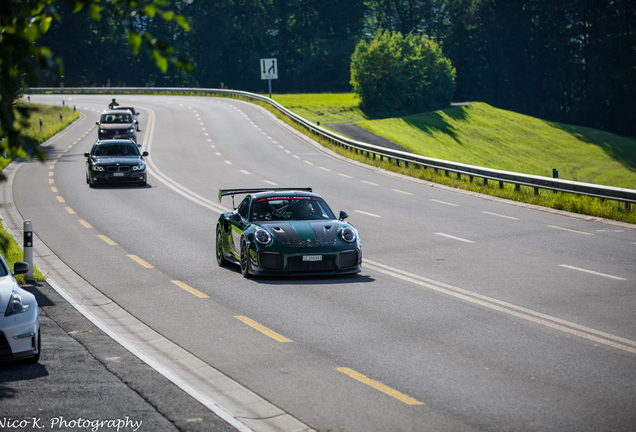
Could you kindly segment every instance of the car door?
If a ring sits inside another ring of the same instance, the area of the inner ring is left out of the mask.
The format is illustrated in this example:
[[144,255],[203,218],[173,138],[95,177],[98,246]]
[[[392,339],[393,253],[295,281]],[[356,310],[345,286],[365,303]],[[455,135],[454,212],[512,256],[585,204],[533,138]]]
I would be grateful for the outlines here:
[[240,259],[241,238],[245,230],[250,224],[248,220],[249,210],[251,200],[251,196],[248,195],[239,205],[236,210],[236,214],[240,217],[230,219],[231,245],[232,252],[237,259]]

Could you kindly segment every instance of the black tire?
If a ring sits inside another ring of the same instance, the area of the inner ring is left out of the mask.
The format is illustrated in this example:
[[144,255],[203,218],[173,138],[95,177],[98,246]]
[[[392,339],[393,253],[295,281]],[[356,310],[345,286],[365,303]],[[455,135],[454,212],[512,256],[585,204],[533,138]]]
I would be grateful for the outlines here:
[[223,243],[221,230],[220,226],[217,226],[216,235],[216,255],[217,263],[220,267],[224,267],[228,264],[228,260],[224,257],[223,250]]
[[248,278],[250,271],[250,266],[249,251],[248,251],[245,239],[243,239],[241,243],[240,254],[240,258],[241,272],[243,277]]

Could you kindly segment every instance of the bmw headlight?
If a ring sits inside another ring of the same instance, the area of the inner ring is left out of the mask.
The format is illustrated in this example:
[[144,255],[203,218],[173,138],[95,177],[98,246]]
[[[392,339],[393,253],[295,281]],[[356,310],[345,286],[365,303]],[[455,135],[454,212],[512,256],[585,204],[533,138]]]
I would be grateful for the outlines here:
[[255,240],[259,243],[264,245],[268,245],[272,243],[272,237],[269,232],[263,229],[259,228],[260,229],[257,229],[254,235]]
[[104,167],[97,165],[93,165],[92,168],[93,171],[103,172],[104,171]]
[[135,171],[141,171],[145,169],[146,167],[144,163],[140,163],[139,165],[133,167],[132,170]]
[[341,231],[341,236],[344,241],[348,243],[354,243],[357,237],[354,229],[350,227],[344,227]]
[[29,304],[23,304],[21,295],[15,291],[13,291],[10,299],[9,303],[5,312],[5,317],[12,315],[26,312],[29,308]]

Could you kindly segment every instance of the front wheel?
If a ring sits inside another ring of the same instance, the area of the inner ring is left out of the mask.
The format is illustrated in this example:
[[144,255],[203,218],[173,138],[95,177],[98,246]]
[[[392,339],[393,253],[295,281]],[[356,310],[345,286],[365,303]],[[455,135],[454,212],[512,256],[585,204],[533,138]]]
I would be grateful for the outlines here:
[[222,267],[226,266],[228,262],[224,255],[223,239],[222,237],[221,228],[217,226],[216,237],[216,254],[217,264]]
[[247,247],[245,239],[243,239],[241,243],[240,256],[241,273],[246,279],[249,275],[250,269],[250,264],[249,251]]

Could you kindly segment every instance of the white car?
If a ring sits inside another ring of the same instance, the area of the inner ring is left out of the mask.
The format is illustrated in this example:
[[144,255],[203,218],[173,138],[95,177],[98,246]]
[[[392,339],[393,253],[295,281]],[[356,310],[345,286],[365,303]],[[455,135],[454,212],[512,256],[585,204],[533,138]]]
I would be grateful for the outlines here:
[[[19,287],[4,258],[0,254],[0,361],[26,359],[30,362],[39,362],[41,345],[40,336],[40,325],[38,304],[34,295]],[[16,262],[14,266],[15,274],[25,274],[29,269],[29,264],[22,262]]]

